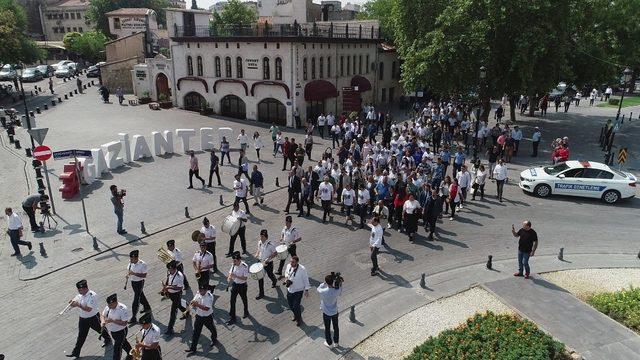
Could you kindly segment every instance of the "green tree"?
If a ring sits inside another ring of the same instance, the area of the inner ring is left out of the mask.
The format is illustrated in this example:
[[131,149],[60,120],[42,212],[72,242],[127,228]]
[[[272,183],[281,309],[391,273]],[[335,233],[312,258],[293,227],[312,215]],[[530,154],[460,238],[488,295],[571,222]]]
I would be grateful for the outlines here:
[[216,26],[221,25],[250,25],[256,23],[258,18],[258,15],[256,11],[239,0],[229,0],[228,2],[220,13],[214,13],[214,19],[213,21]]
[[104,57],[103,53],[105,49],[105,45],[108,39],[104,34],[98,31],[84,32],[75,40],[70,50],[80,55],[84,58],[93,61],[105,58]]
[[123,8],[148,8],[154,10],[157,16],[157,20],[159,24],[166,25],[166,16],[165,9],[170,5],[168,0],[91,0],[88,15],[89,19],[95,24],[95,28],[110,37],[108,18],[105,14],[111,11]]
[[36,43],[26,36],[26,31],[27,23],[25,10],[13,0],[0,0],[0,63],[33,63],[43,58],[45,53],[37,47]]
[[397,0],[372,0],[363,4],[361,12],[358,12],[357,19],[362,20],[378,20],[380,24],[380,30],[383,38],[388,41],[394,43],[394,19],[392,15],[394,4]]
[[63,38],[63,43],[66,49],[70,50],[75,51],[75,45],[78,40],[82,35],[81,33],[77,32],[67,32]]

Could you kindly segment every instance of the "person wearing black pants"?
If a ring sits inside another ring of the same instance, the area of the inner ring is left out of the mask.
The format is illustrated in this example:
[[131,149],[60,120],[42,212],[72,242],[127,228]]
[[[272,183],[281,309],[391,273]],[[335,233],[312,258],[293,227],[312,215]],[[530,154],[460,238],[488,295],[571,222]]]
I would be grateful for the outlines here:
[[331,202],[333,198],[334,191],[333,185],[329,181],[329,177],[325,175],[323,182],[319,185],[317,198],[321,199],[321,203],[323,210],[323,223],[326,223],[326,218],[328,214],[331,219]]
[[245,234],[246,228],[245,226],[241,226],[236,234],[232,235],[230,241],[229,253],[227,254],[232,254],[234,250],[236,238],[240,237],[240,241],[242,250],[242,252],[246,254],[247,253],[246,248],[246,239]]
[[428,200],[424,210],[425,227],[425,231],[429,233],[428,238],[429,240],[433,240],[434,235],[436,228],[437,220],[442,210],[442,199],[439,195],[437,189],[433,189],[431,194],[431,198]]
[[210,271],[215,265],[214,258],[212,254],[207,250],[207,245],[205,241],[200,241],[199,246],[200,250],[195,253],[192,259],[192,263],[195,273],[199,275],[198,284],[201,285],[203,284],[207,286],[208,289],[214,289],[215,287],[209,285],[210,275]]
[[301,217],[305,215],[304,208],[306,205],[306,216],[310,216],[310,210],[313,203],[313,190],[307,179],[303,177],[301,185],[301,190],[298,207],[299,211],[298,217]]
[[229,272],[227,280],[231,287],[230,306],[230,319],[227,323],[228,326],[236,323],[236,306],[237,296],[240,295],[244,308],[243,318],[249,317],[247,294],[247,280],[249,276],[249,270],[247,264],[242,261],[240,252],[234,252],[232,256],[233,264]]
[[104,326],[106,330],[110,332],[112,338],[114,343],[113,352],[113,360],[120,360],[123,349],[127,355],[131,351],[132,347],[126,338],[128,331],[127,324],[130,317],[130,314],[126,306],[117,300],[117,294],[114,293],[106,298],[107,305],[103,310],[101,314],[101,322],[105,324]]
[[[170,261],[166,266],[168,270],[167,276],[163,290],[164,294],[171,300],[170,319],[165,334],[170,336],[174,334],[173,327],[175,323],[178,308],[182,312],[186,311],[186,308],[181,305],[181,297],[184,284],[184,275],[177,270],[177,263],[174,261]],[[187,319],[184,315],[181,319]]]
[[111,343],[111,339],[107,333],[106,329],[102,329],[100,320],[96,293],[88,289],[87,280],[81,280],[76,283],[78,294],[69,303],[71,307],[77,308],[80,310],[78,323],[78,334],[76,343],[72,352],[66,357],[79,357],[81,349],[87,337],[89,330],[92,329],[99,333],[104,340],[103,348],[107,346]]
[[242,172],[235,175],[235,179],[233,183],[234,193],[235,193],[234,208],[235,210],[235,205],[239,204],[241,200],[244,204],[246,213],[250,213],[250,212],[247,200],[247,194],[249,189],[249,185],[246,179],[242,179],[241,176]]
[[[273,272],[273,260],[277,254],[275,246],[272,242],[268,240],[268,232],[266,229],[262,229],[260,233],[260,240],[258,244],[258,250],[254,256],[264,265],[264,270],[269,278],[272,282],[272,288],[276,287],[277,280]],[[260,278],[258,282],[259,288],[259,293],[255,300],[263,299],[264,295],[264,278]]]
[[110,332],[114,342],[113,353],[113,360],[120,360],[122,355],[123,349],[127,356],[132,349],[131,345],[127,339],[128,329],[126,326],[124,329],[117,331]]
[[368,225],[371,229],[371,233],[369,241],[369,249],[371,253],[370,258],[372,262],[371,277],[377,275],[379,268],[377,258],[379,250],[382,245],[382,240],[384,231],[380,225],[378,218],[374,217]]
[[128,277],[131,282],[131,287],[134,293],[132,308],[132,317],[130,321],[132,325],[137,323],[136,317],[140,303],[143,305],[142,313],[150,312],[151,309],[143,290],[145,279],[147,275],[147,266],[145,262],[139,259],[139,250],[134,250],[129,253],[130,259],[130,263],[128,266]]
[[211,148],[210,163],[210,169],[208,183],[208,187],[212,187],[212,179],[214,172],[217,178],[218,186],[222,186],[221,184],[221,180],[219,170],[219,159],[217,155],[215,154],[215,150]]
[[295,172],[295,167],[289,172],[288,185],[288,199],[287,204],[285,210],[286,213],[289,213],[291,203],[294,203],[296,206],[298,211],[300,211],[299,195],[301,190],[301,183],[300,179]]
[[[342,292],[342,286],[336,289],[334,286],[334,275],[327,275],[325,278],[325,282],[319,285],[317,291],[321,299],[320,307],[323,313],[323,318],[325,338],[325,346],[330,346],[334,343],[336,347],[339,347],[339,336],[338,313],[338,308],[337,301]],[[331,324],[333,327],[333,338],[331,335]]]
[[30,242],[20,240],[23,233],[23,227],[22,222],[20,218],[17,214],[13,212],[11,208],[5,208],[5,213],[7,217],[7,232],[9,236],[11,244],[15,252],[10,256],[21,256],[19,245],[27,246],[30,251],[32,248],[32,243]]
[[42,201],[48,201],[49,197],[46,195],[35,194],[33,195],[29,195],[22,203],[22,207],[24,212],[28,215],[30,223],[31,229],[34,232],[39,231],[40,227],[36,220],[35,215],[36,210],[40,209],[39,204]]
[[293,256],[287,266],[285,273],[285,283],[287,286],[287,300],[289,307],[293,314],[292,321],[295,321],[297,326],[301,326],[303,321],[301,315],[301,303],[303,295],[308,298],[308,290],[310,286],[308,275],[305,267],[299,264],[299,259],[297,256]]
[[190,185],[189,185],[188,189],[192,189],[193,187],[193,183],[192,181],[194,176],[202,182],[202,187],[205,187],[205,181],[204,179],[200,177],[199,172],[198,160],[195,156],[195,155],[194,151],[189,151],[190,159],[189,180]]
[[203,326],[207,328],[211,333],[211,348],[217,343],[217,330],[216,330],[213,318],[213,301],[214,299],[212,293],[208,291],[206,286],[199,286],[199,292],[196,294],[191,302],[192,307],[195,311],[195,319],[194,321],[192,338],[190,347],[184,351],[187,353],[195,353],[202,330]]

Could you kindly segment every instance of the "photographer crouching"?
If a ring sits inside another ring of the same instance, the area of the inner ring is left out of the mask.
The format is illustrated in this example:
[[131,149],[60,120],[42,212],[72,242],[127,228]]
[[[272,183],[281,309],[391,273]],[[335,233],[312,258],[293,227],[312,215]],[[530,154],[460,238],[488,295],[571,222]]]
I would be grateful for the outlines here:
[[[323,317],[325,332],[325,346],[331,347],[334,343],[335,347],[339,347],[339,336],[338,313],[338,308],[337,301],[342,292],[342,284],[344,280],[339,272],[337,273],[331,272],[331,274],[325,276],[325,282],[318,286],[317,291],[321,299],[320,307],[323,313]],[[331,336],[331,325],[333,325],[333,340]]]
[[111,185],[110,189],[112,197],[111,196],[111,201],[114,207],[114,212],[117,218],[117,233],[121,235],[127,234],[127,231],[123,227],[123,221],[124,196],[126,196],[126,190],[123,189],[119,191],[116,185]]
[[37,210],[42,210],[43,213],[48,212],[49,205],[46,203],[49,199],[48,195],[35,194],[27,196],[22,203],[22,207],[24,211],[28,216],[32,232],[36,232],[43,231],[40,226],[36,220],[35,215]]

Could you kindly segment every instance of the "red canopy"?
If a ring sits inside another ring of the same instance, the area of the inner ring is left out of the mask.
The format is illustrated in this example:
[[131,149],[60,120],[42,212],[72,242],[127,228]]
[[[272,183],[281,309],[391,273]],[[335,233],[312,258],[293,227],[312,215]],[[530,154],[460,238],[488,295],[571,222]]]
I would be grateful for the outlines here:
[[372,88],[370,81],[366,78],[361,76],[355,75],[351,80],[351,87],[358,87],[358,92],[363,92],[371,90]]
[[304,93],[304,97],[306,101],[321,101],[330,98],[337,97],[338,95],[337,89],[335,87],[332,83],[324,80],[316,80],[310,82],[305,86]]

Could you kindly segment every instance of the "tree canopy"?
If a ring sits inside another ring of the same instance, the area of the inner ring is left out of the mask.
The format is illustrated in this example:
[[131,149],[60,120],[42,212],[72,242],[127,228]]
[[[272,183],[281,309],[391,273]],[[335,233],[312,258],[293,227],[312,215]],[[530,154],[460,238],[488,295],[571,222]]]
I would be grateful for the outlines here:
[[103,33],[93,30],[95,31],[80,33],[75,32],[67,33],[64,38],[63,42],[67,50],[71,51],[80,55],[87,60],[95,61],[104,57],[102,52],[104,51],[106,42],[109,40]]
[[157,16],[157,20],[159,24],[166,25],[166,16],[165,9],[171,6],[168,0],[90,0],[90,7],[88,13],[89,19],[95,24],[95,28],[107,36],[110,36],[108,19],[105,13],[122,8],[148,8],[154,10]]
[[380,24],[380,30],[384,39],[390,42],[394,42],[394,20],[391,15],[394,7],[394,2],[397,0],[374,0],[363,4],[361,11],[357,15],[357,19],[362,20],[368,20],[372,19],[379,20]]
[[256,11],[239,0],[229,0],[220,13],[214,12],[212,24],[213,26],[236,25],[250,25],[256,23],[258,18],[258,15]]
[[13,0],[0,0],[0,63],[33,63],[43,58],[45,54],[43,50],[38,48],[35,42],[26,36],[27,21],[24,9]]

